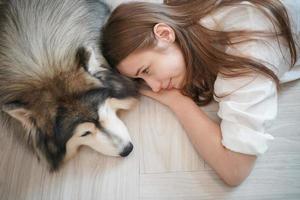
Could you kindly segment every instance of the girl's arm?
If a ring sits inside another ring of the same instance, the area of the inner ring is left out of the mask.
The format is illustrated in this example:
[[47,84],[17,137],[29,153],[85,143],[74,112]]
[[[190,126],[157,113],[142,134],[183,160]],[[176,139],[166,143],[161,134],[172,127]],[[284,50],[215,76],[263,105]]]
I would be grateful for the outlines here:
[[224,182],[231,186],[237,186],[250,174],[257,156],[248,155],[234,152],[227,149],[221,144],[222,137],[220,127],[217,123],[212,120],[189,98],[182,95],[178,90],[166,91],[162,91],[157,93],[147,90],[143,90],[142,93],[143,94],[157,100],[166,105],[174,112],[184,128],[191,142],[194,144],[195,148],[200,155],[217,173]]
[[177,101],[170,105],[171,110],[172,109],[183,126],[187,134],[191,141],[194,145],[197,151],[200,155],[217,173],[228,185],[235,186],[239,185],[250,173],[256,159],[256,156],[248,155],[234,152],[225,148],[221,143],[222,137],[220,127],[217,123],[212,120],[190,99],[186,97],[182,97],[181,101]]

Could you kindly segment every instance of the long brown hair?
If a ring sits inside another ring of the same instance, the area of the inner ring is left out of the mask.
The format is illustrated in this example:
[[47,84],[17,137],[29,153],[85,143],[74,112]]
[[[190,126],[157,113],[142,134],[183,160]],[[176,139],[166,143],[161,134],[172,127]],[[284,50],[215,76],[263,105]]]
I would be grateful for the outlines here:
[[241,0],[165,0],[164,4],[160,4],[141,2],[134,2],[122,4],[114,10],[103,28],[102,33],[101,46],[104,56],[112,67],[116,66],[131,53],[136,50],[154,47],[156,42],[153,30],[154,25],[162,22],[168,25],[175,31],[176,37],[176,41],[180,47],[184,55],[187,69],[186,84],[182,90],[183,94],[190,96],[196,102],[200,105],[206,105],[212,100],[214,93],[214,84],[217,74],[220,73],[226,77],[244,76],[254,71],[256,71],[274,80],[279,87],[279,80],[275,73],[263,64],[250,58],[228,54],[215,45],[231,45],[256,39],[252,36],[262,36],[278,38],[283,37],[288,45],[290,52],[292,66],[296,60],[296,50],[294,41],[292,36],[288,14],[282,3],[278,0],[246,0],[256,7],[271,20],[275,28],[273,32],[252,31],[242,30],[226,32],[218,30],[211,30],[200,24],[199,20],[217,9],[227,6],[240,4]]

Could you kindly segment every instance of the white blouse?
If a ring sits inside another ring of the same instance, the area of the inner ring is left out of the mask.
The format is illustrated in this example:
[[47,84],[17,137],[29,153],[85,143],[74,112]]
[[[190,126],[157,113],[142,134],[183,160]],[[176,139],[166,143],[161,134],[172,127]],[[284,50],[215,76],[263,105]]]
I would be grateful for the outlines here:
[[[275,118],[277,114],[277,91],[275,82],[265,76],[258,74],[253,74],[246,77],[226,78],[221,75],[218,75],[214,85],[216,95],[215,99],[219,104],[219,108],[218,115],[221,119],[222,143],[225,147],[233,151],[246,154],[257,155],[263,154],[268,148],[270,142],[275,138],[265,131],[267,123]],[[258,40],[245,43],[226,48],[226,52],[236,55],[241,55],[253,58],[261,62],[274,71],[282,83],[295,80],[300,78],[300,57],[293,69],[290,69],[290,60],[288,47],[282,42],[279,43],[274,39],[262,37]],[[265,15],[251,4],[242,2],[239,6],[224,8],[201,20],[200,23],[209,28],[227,31],[244,29],[249,30],[274,30],[274,26]],[[300,1],[290,0],[284,0],[283,2],[287,9],[292,25],[293,34],[295,40],[300,47]]]

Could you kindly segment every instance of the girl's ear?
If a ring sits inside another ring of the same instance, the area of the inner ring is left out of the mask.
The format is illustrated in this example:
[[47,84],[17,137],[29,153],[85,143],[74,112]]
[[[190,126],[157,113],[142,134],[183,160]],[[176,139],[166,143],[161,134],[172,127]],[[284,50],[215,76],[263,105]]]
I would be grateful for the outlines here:
[[171,27],[164,23],[159,23],[154,26],[153,31],[157,40],[159,41],[163,41],[168,43],[172,43],[174,42],[176,38],[174,30]]

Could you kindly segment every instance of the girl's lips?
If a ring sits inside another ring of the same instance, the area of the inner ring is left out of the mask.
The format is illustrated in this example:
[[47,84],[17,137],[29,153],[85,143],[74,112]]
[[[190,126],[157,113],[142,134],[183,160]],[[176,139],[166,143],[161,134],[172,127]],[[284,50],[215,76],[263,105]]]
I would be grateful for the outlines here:
[[172,79],[171,77],[168,85],[167,88],[169,90],[173,88],[172,83]]

